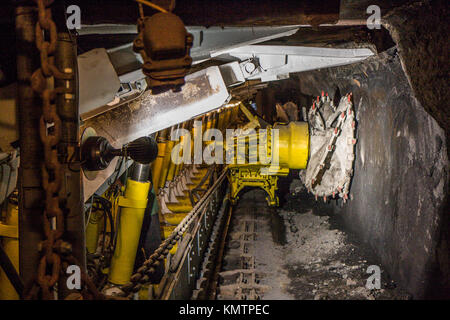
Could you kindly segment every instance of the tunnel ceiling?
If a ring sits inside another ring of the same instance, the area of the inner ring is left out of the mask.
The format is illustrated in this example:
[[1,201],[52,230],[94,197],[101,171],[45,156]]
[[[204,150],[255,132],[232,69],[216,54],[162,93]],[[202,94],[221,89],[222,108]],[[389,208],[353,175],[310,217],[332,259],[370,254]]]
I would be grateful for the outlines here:
[[[355,0],[326,0],[322,1],[306,0],[287,0],[282,2],[275,0],[259,0],[256,6],[254,1],[248,0],[236,0],[210,1],[215,5],[205,5],[206,1],[198,0],[176,1],[174,13],[181,17],[186,25],[219,26],[282,25],[302,24],[307,25],[333,24],[341,20],[365,20],[367,7],[374,3],[368,0],[361,1]],[[86,8],[81,23],[88,24],[109,23],[134,24],[138,14],[137,5],[132,1],[108,1],[104,0],[94,1],[77,0],[70,2]],[[412,1],[404,0],[389,0],[385,1],[377,1],[376,4],[380,6],[381,10],[386,11]],[[155,0],[154,3],[168,9],[172,0]],[[151,9],[145,8],[145,13],[150,14],[156,12]]]

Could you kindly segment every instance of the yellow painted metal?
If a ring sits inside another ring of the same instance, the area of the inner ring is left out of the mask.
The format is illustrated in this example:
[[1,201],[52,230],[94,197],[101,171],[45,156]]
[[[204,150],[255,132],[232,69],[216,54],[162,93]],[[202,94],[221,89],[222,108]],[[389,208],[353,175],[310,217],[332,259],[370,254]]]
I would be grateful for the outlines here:
[[121,207],[117,243],[111,263],[109,277],[109,281],[114,284],[123,285],[129,281],[133,270],[144,214],[147,203],[147,198],[150,186],[150,182],[138,182],[128,178],[124,197],[119,197],[119,206]]
[[[244,157],[237,152],[234,163],[228,165],[229,171],[228,177],[231,185],[231,197],[233,204],[237,201],[239,192],[246,187],[258,187],[266,191],[268,195],[267,200],[270,206],[278,206],[278,199],[276,195],[278,176],[287,176],[290,169],[305,169],[307,165],[309,154],[309,130],[307,122],[291,122],[288,124],[275,124],[273,128],[269,126],[263,136],[261,132],[254,131],[250,134],[244,148],[245,152]],[[244,129],[253,129],[257,127],[256,119],[242,103],[240,107],[250,122],[244,126]],[[261,160],[261,150],[265,150],[265,153],[270,160],[270,164]],[[259,160],[251,164],[244,160],[246,157],[250,158],[250,155]],[[237,148],[239,145],[239,138],[236,138],[233,145],[229,147]],[[256,142],[253,149],[250,148],[250,141]]]
[[205,115],[203,115],[201,122],[202,120],[202,132],[203,134],[206,130],[207,125],[207,121],[208,117]]
[[276,175],[260,175],[260,166],[252,166],[248,165],[234,168],[230,168],[228,176],[230,182],[231,188],[231,192],[230,196],[232,204],[235,204],[239,198],[239,192],[246,187],[253,187],[260,188],[266,191],[267,195],[266,199],[269,206],[278,206],[279,202],[278,198],[276,195],[278,176]]
[[171,159],[171,154],[175,141],[169,140],[166,144],[166,148],[163,163],[161,169],[160,177],[159,182],[159,188],[164,188],[165,184],[168,179],[168,174],[169,168],[172,162]]
[[162,180],[162,174],[161,174],[165,156],[167,142],[163,139],[161,137],[158,142],[158,153],[157,157],[153,163],[152,166],[152,175],[153,181],[154,191],[157,195],[159,188],[159,182],[161,178]]
[[[269,156],[270,164],[265,166],[274,166],[278,167],[280,173],[285,171],[285,169],[305,169],[307,165],[309,153],[309,132],[307,123],[299,122],[292,122],[286,125],[282,124],[276,124],[273,129],[268,125],[266,136],[256,131],[253,133],[245,136],[243,135],[235,139],[233,144],[226,147],[232,147],[236,148],[239,144],[239,140],[246,142],[245,147],[245,155],[253,155],[259,159],[255,164],[259,164],[262,168],[265,164],[259,162],[261,154],[257,155],[260,149],[267,150],[266,153]],[[242,165],[246,166],[246,164],[237,164],[238,160],[228,166],[233,167]],[[254,141],[255,148],[250,150],[249,145],[249,141]],[[272,143],[272,136],[273,138],[273,146]],[[275,174],[277,170],[272,173]]]
[[249,121],[243,128],[243,130],[254,129],[260,127],[260,123],[257,117],[252,114],[243,103],[240,103],[239,106],[240,110],[242,111]]
[[139,300],[148,300],[150,299],[149,292],[151,285],[147,284],[144,284],[140,290],[138,292],[138,296]]
[[286,167],[290,169],[306,169],[309,155],[309,130],[307,122],[291,122],[288,124],[275,124],[274,129],[279,131],[279,143],[278,147],[279,153],[279,159],[280,167]]
[[215,112],[212,114],[213,120],[211,128],[215,128],[218,129],[219,127],[218,128],[219,114],[216,112]]
[[182,170],[183,164],[184,163],[181,163],[176,165],[175,166],[174,177],[176,177],[179,175],[181,168]]
[[[183,149],[181,153],[177,154],[177,164],[174,165],[174,170],[173,177],[177,177],[183,164],[182,162],[180,163],[178,163],[182,158],[184,154],[185,150]],[[179,141],[180,145],[184,146],[185,141],[184,143],[185,137],[183,136],[181,136]]]
[[198,171],[191,179],[191,180],[194,184],[198,184],[202,179],[207,172],[208,168],[204,167],[196,167],[197,171]]
[[[176,227],[175,225],[166,225],[164,226],[163,227],[163,239],[167,239],[171,234]],[[172,255],[175,254],[175,253],[177,249],[177,242],[170,251],[170,252]],[[177,223],[181,222],[181,221],[184,217],[183,218]],[[186,216],[185,214],[184,216]]]
[[[119,196],[117,196],[111,195],[109,199],[112,205],[112,209],[111,207],[113,221],[116,221],[120,208],[118,203],[119,201]],[[110,225],[111,224],[106,224],[106,232],[111,232]],[[123,186],[121,189],[123,191],[125,190]]]
[[187,213],[166,213],[164,216],[164,218],[169,225],[173,226],[177,226],[187,215]]
[[5,237],[14,238],[18,238],[18,229],[16,226],[0,223],[0,236]]
[[166,239],[168,238],[176,227],[177,226],[171,225],[169,226],[164,226],[164,229],[163,238]]
[[[182,162],[178,164],[175,164],[174,174],[173,175],[174,177],[178,176],[179,173],[183,166],[183,162]],[[183,157],[185,152],[188,152],[183,148],[181,153],[179,154],[177,154],[177,162]],[[185,140],[185,136],[181,136],[180,139],[180,145],[184,146]],[[190,153],[190,150],[189,151]]]
[[172,181],[174,177],[175,173],[176,166],[174,162],[172,161],[170,161],[168,167],[167,175],[166,179],[166,183],[168,181]]
[[[0,224],[0,226],[3,226],[1,233],[0,233],[2,245],[5,252],[11,261],[15,268],[19,274],[19,251],[18,228],[18,206],[9,202],[8,204],[4,221],[6,224]],[[16,291],[10,282],[8,278],[0,267],[0,300],[15,300],[20,299]]]
[[[174,179],[176,170],[177,170],[177,166],[174,162],[178,163],[179,162],[180,154],[175,152],[174,156],[177,159],[172,159],[172,151],[175,145],[176,141],[171,140],[170,143],[170,150],[167,155],[167,153],[166,152],[165,164],[166,162],[168,167],[167,171],[166,182],[168,181],[172,181]],[[183,137],[182,135],[180,138],[180,143],[182,143]]]
[[225,130],[229,127],[231,126],[231,118],[233,113],[233,109],[231,108],[227,108],[226,111],[226,113],[224,121],[224,125],[223,130]]
[[87,252],[92,254],[96,252],[97,247],[100,233],[103,224],[103,220],[104,218],[103,213],[99,210],[95,211],[92,211],[90,215],[88,224],[86,228],[86,246]]
[[[183,203],[166,203],[167,208],[172,212],[175,213],[187,213],[191,211],[193,207],[192,206],[190,203],[185,202]],[[179,199],[181,199],[180,197]],[[185,200],[184,198],[183,200]],[[188,198],[187,200],[189,200]]]
[[205,131],[212,128],[213,122],[213,118],[212,114],[210,114],[207,116],[206,125]]
[[239,105],[236,106],[231,109],[232,110],[230,115],[230,119],[229,122],[232,123],[236,122],[238,118],[240,109],[239,106]]
[[220,130],[222,130],[224,126],[225,114],[226,116],[225,110],[221,109],[223,110],[218,111],[219,114],[218,119],[217,128]]

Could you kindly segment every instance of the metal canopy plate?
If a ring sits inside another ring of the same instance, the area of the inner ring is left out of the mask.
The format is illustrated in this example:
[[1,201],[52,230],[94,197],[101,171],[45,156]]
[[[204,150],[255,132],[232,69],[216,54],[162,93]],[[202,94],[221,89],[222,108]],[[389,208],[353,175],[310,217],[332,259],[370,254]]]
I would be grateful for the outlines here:
[[89,51],[78,56],[79,90],[79,112],[82,118],[83,117],[92,112],[97,108],[101,107],[114,100],[116,94],[120,87],[120,82],[117,74],[108,56],[107,51],[103,48],[98,48]]
[[266,45],[251,45],[247,46],[244,46],[227,51],[222,53],[228,53],[232,55],[240,54],[253,55],[292,55],[307,56],[324,57],[347,58],[367,57],[374,54],[371,50],[366,48],[354,48],[350,49],[334,48],[314,47],[292,46]]
[[[288,78],[290,73],[302,72],[316,69],[334,67],[354,63],[365,59],[373,55],[372,51],[366,48],[350,49],[340,49],[316,47],[286,46],[270,45],[251,45],[239,47],[224,52],[216,58],[226,60],[233,60],[238,59],[242,61],[241,66],[244,77],[251,80],[258,79],[262,81],[273,81]],[[247,65],[254,65],[249,71]]]
[[[150,134],[172,126],[221,107],[230,97],[218,67],[214,66],[186,76],[186,83],[179,92],[167,91],[154,96],[148,91],[141,95],[138,99],[86,120],[83,125],[84,128],[91,127],[96,131],[97,135],[105,137],[115,148],[119,148],[124,144],[142,136]],[[100,172],[96,179],[89,181],[83,177],[84,196],[87,200],[113,172],[116,159],[114,159],[108,168]]]
[[208,28],[202,27],[187,27],[188,31],[194,35],[194,44],[191,50],[191,55],[194,61],[194,64],[220,55],[224,52],[240,47],[288,36],[295,34],[298,30],[298,26],[283,26],[279,27],[227,27],[223,28],[219,27],[212,27]]

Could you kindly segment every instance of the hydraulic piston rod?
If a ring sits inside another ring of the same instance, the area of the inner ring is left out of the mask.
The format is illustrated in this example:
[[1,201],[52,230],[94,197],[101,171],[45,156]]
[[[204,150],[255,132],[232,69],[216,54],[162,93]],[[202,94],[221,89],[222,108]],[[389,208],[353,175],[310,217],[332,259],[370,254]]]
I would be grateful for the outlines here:
[[135,163],[135,167],[131,177],[127,181],[125,194],[119,198],[120,214],[120,219],[118,231],[118,236],[113,258],[111,262],[111,267],[109,275],[109,281],[114,284],[122,285],[128,282],[133,271],[144,215],[147,204],[149,190],[151,184],[149,180],[149,165]]

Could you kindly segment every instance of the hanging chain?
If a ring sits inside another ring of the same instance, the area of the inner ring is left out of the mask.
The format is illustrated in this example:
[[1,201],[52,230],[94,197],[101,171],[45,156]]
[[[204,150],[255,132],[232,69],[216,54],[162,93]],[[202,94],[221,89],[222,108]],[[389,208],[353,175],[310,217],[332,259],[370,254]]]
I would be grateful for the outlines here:
[[[63,174],[63,169],[58,157],[57,147],[60,141],[62,121],[58,114],[55,102],[56,95],[68,91],[63,87],[54,87],[54,79],[65,80],[73,80],[73,70],[67,69],[62,72],[55,66],[55,54],[57,43],[57,32],[56,25],[52,18],[50,6],[55,0],[34,0],[38,7],[38,21],[35,28],[36,45],[40,53],[41,66],[31,75],[31,88],[39,94],[42,100],[42,112],[39,125],[39,134],[44,150],[44,162],[42,166],[42,185],[45,192],[45,207],[43,213],[43,226],[45,239],[40,245],[42,256],[39,262],[36,280],[38,287],[34,285],[29,291],[25,298],[36,299],[40,290],[44,300],[54,299],[54,290],[62,272],[66,270],[69,265],[75,264],[81,267],[73,255],[71,244],[66,242],[61,239],[64,232],[64,215],[63,210],[60,206],[61,199],[59,195]],[[84,270],[81,270],[81,280],[85,285],[79,297],[99,299],[103,297],[97,290]]]

